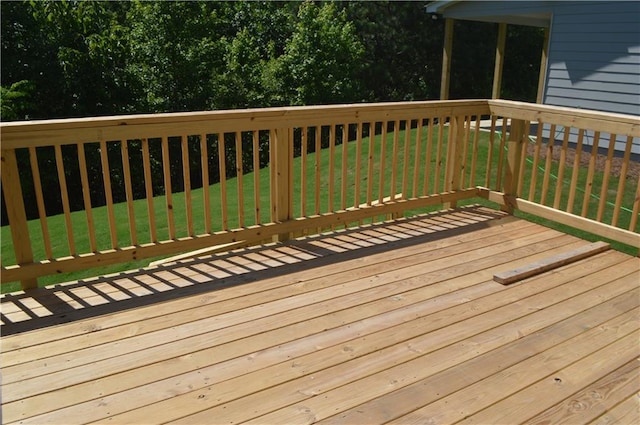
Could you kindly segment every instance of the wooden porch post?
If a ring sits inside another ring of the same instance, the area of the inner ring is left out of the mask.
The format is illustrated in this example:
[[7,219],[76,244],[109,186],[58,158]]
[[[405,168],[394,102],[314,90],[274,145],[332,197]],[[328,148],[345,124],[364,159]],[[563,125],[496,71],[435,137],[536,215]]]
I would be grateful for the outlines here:
[[[1,151],[2,175],[2,183],[6,204],[7,216],[10,224],[10,228],[15,254],[17,265],[25,264],[33,262],[33,255],[29,233],[18,168],[15,150],[11,149]],[[37,288],[37,279],[33,278],[20,281],[23,290],[32,289]]]
[[[270,167],[271,173],[271,197],[272,221],[277,222],[284,222],[292,219],[292,203],[290,198],[292,165],[290,160],[291,154],[291,142],[290,133],[288,128],[278,128],[273,131],[272,135],[276,137],[272,138],[271,148],[273,151],[271,155],[272,162]],[[283,241],[290,238],[288,232],[274,236],[274,241]]]
[[453,34],[453,27],[454,21],[450,18],[445,18],[445,29],[443,53],[443,59],[441,79],[441,83],[440,100],[449,100],[450,73],[452,52]]
[[546,76],[546,72],[548,57],[549,35],[549,28],[544,28],[544,38],[542,51],[541,55],[541,59],[539,76],[538,89],[537,94],[536,103],[540,104],[543,103],[544,87]]
[[520,174],[520,168],[522,156],[522,151],[525,139],[525,121],[521,120],[511,119],[508,142],[507,166],[505,172],[504,184],[505,204],[502,208],[502,210],[512,214],[514,210],[514,202],[511,201],[518,197],[518,181]]
[[504,54],[506,41],[507,25],[506,23],[499,23],[498,32],[498,37],[497,41],[496,50],[494,72],[492,94],[492,99],[496,99],[500,98],[502,77],[504,60]]
[[[449,125],[448,144],[445,177],[445,191],[455,191],[461,189],[461,183],[462,167],[465,138],[465,116],[452,116]],[[456,202],[449,202],[444,204],[444,208],[456,208]]]

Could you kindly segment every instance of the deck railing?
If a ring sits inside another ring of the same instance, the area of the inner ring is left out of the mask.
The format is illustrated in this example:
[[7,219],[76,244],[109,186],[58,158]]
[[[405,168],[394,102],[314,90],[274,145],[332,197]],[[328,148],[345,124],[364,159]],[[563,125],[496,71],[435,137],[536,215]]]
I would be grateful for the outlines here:
[[491,140],[490,147],[497,151],[495,165],[489,162],[487,168],[487,176],[494,176],[485,182],[481,195],[504,206],[508,210],[517,209],[598,235],[636,247],[640,247],[640,237],[637,233],[640,208],[640,118],[631,116],[491,99]]
[[[2,186],[14,253],[2,252],[2,283],[20,280],[24,289],[34,287],[41,276],[219,246],[250,245],[275,238],[280,240],[426,207],[448,206],[480,196],[503,205],[506,210],[520,209],[635,246],[640,246],[638,230],[639,181],[627,179],[634,150],[640,139],[640,126],[636,117],[582,111],[513,102],[477,100],[362,104],[148,115],[9,123],[2,124]],[[43,188],[56,190],[63,214],[49,218]],[[582,166],[579,160],[592,133],[595,146],[588,166]],[[610,174],[616,148],[622,155],[619,177]],[[29,221],[24,199],[35,199],[34,219]],[[570,148],[577,153],[573,166],[564,165]],[[64,238],[51,238],[53,228],[64,228]],[[597,172],[597,156],[604,156],[604,172]],[[69,178],[76,178],[80,190],[69,190]],[[611,147],[599,155],[598,144]],[[553,159],[553,150],[560,150],[559,162]],[[616,146],[607,140],[623,140]],[[58,181],[42,181],[44,175]],[[567,188],[565,175],[572,175]]]

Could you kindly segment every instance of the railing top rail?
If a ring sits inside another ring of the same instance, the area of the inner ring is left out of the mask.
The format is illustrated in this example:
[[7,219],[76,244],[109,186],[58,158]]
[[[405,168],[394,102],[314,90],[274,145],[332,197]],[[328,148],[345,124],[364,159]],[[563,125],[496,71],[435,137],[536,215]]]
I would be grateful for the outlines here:
[[3,149],[9,149],[30,146],[53,145],[62,143],[159,137],[168,134],[182,135],[186,126],[189,130],[189,134],[212,133],[268,129],[282,127],[322,125],[338,122],[359,122],[404,119],[411,116],[420,117],[460,114],[490,114],[485,100],[459,100],[457,101],[421,101],[305,106],[232,110],[130,115],[1,123],[0,126]]
[[618,134],[623,134],[635,137],[640,137],[640,117],[632,115],[605,112],[549,105],[535,104],[507,100],[497,99],[488,101],[489,108],[492,114],[531,121],[539,121],[547,123],[553,123],[567,126],[597,130]]

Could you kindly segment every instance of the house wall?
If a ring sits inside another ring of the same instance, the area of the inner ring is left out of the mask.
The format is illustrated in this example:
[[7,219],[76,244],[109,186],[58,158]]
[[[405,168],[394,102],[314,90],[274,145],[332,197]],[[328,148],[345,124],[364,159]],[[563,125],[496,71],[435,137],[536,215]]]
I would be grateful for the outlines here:
[[[426,11],[441,13],[448,18],[538,26],[548,26],[550,30],[548,57],[543,99],[543,104],[587,109],[640,116],[640,2],[636,1],[444,1],[432,3]],[[609,145],[610,134],[600,134],[599,147],[605,150]],[[640,141],[636,137],[632,151],[635,155],[640,155]],[[594,135],[589,133],[583,138],[586,146],[593,145]],[[622,149],[624,140],[617,137],[616,150]],[[543,137],[550,137],[549,126],[544,125]],[[577,141],[577,132],[573,130],[569,142]],[[562,132],[563,128],[557,128],[555,132]]]
[[554,5],[550,36],[548,67],[543,103],[553,105],[575,107],[611,112],[640,115],[640,2],[559,2]]
[[[544,104],[590,109],[608,112],[640,115],[640,2],[559,2],[554,5],[550,32],[548,64],[543,101]],[[605,148],[609,146],[610,135],[601,134],[600,147]],[[633,153],[640,154],[640,140],[634,140]],[[585,134],[585,142],[587,146],[593,144],[593,134]],[[622,138],[617,138],[616,149],[622,151],[624,144]],[[571,140],[575,139],[577,135],[572,135]]]
[[558,106],[579,107],[603,111],[640,115],[640,2],[636,1],[439,1],[426,6],[428,12],[441,13],[448,18],[550,27],[548,66],[545,80],[544,103]]

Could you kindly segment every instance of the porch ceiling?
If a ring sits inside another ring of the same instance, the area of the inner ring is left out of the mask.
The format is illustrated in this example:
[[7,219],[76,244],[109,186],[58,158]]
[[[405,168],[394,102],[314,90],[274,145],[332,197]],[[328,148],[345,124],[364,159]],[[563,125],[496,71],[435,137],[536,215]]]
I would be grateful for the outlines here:
[[[434,1],[425,7],[427,12],[447,18],[496,23],[504,23],[509,24],[542,27],[546,28],[550,27],[551,17],[551,13],[545,10],[544,2],[536,2],[535,6],[529,9],[525,8],[519,8],[515,11],[509,4],[514,2],[500,1],[485,1],[479,2],[455,0]],[[532,2],[515,2],[520,5]]]

